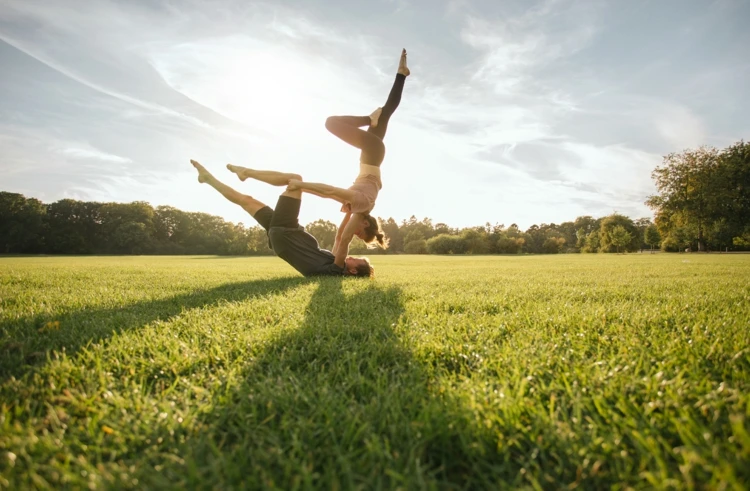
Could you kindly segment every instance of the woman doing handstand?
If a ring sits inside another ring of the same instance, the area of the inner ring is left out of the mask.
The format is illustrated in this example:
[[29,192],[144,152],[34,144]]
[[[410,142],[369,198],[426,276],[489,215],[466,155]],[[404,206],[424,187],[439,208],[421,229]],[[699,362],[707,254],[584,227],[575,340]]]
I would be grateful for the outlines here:
[[[395,80],[385,105],[377,109],[368,116],[332,116],[326,119],[326,128],[337,137],[349,144],[361,150],[360,159],[360,172],[353,185],[346,189],[318,183],[312,183],[294,179],[289,181],[289,190],[300,190],[323,197],[333,199],[343,204],[341,211],[347,213],[339,229],[344,229],[342,244],[345,243],[347,248],[353,234],[370,244],[376,242],[382,248],[387,247],[387,241],[376,219],[369,214],[374,206],[379,191],[382,187],[380,168],[385,156],[385,147],[383,141],[389,120],[399,105],[406,77],[411,74],[407,64],[407,54],[404,48],[401,55]],[[366,131],[360,128],[368,126]]]

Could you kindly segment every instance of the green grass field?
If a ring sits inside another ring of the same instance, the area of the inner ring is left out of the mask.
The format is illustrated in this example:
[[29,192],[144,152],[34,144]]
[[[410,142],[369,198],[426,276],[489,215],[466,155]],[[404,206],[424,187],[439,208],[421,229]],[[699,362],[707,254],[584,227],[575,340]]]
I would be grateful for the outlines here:
[[0,258],[0,488],[118,487],[131,488],[367,488],[691,488],[742,489],[750,486],[750,255],[631,254],[518,257],[374,257],[377,279],[304,279],[278,258],[148,257]]

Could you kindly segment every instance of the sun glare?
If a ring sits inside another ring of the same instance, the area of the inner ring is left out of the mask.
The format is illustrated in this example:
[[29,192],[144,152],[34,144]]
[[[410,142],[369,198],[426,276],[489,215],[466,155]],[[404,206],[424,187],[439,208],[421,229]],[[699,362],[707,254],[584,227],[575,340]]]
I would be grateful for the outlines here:
[[261,122],[264,126],[274,128],[286,128],[287,131],[304,127],[303,121],[314,117],[315,107],[311,102],[312,96],[322,85],[321,77],[312,66],[302,60],[279,56],[272,53],[262,52],[248,54],[228,61],[225,74],[220,74],[216,88],[221,94],[217,94],[221,101],[222,110],[232,118],[248,124],[255,125]]
[[243,38],[226,38],[195,44],[173,46],[164,51],[151,53],[150,59],[153,66],[170,86],[198,103],[234,120],[252,127],[261,128],[271,134],[282,134],[294,137],[297,141],[305,140],[311,127],[319,126],[332,109],[331,101],[349,97],[351,85],[322,57],[306,56],[288,47],[256,42]]

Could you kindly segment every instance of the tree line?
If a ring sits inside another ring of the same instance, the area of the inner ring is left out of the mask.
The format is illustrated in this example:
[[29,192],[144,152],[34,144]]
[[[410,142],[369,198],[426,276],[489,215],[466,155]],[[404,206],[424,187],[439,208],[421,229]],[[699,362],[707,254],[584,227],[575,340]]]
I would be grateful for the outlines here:
[[220,217],[202,213],[187,212],[168,206],[153,207],[146,202],[116,203],[90,202],[66,199],[49,204],[16,193],[0,192],[0,253],[91,254],[207,254],[232,255],[270,254],[265,233],[260,227],[247,228],[242,225],[227,222]]
[[[271,255],[266,234],[261,227],[230,223],[220,217],[203,213],[187,212],[168,206],[153,207],[145,202],[119,203],[102,203],[64,199],[48,204],[16,193],[0,192],[0,253],[86,254],[206,254],[229,255]],[[462,228],[453,228],[443,223],[435,223],[429,218],[418,220],[415,216],[397,223],[393,218],[381,219],[383,230],[390,239],[390,247],[383,253],[434,254],[499,254],[632,251],[660,244],[658,234],[649,237],[648,230],[656,233],[656,228],[647,217],[633,221],[624,215],[615,214],[602,218],[583,216],[569,222],[535,225],[523,231],[515,223],[507,227],[499,224]],[[322,248],[332,248],[337,228],[335,223],[325,220],[317,220],[307,225],[306,229],[317,238]],[[377,250],[369,250],[356,238],[351,247],[352,253],[381,253]]]
[[[369,250],[356,237],[350,249],[352,254],[533,254],[623,252],[660,248],[665,251],[698,250],[750,250],[750,145],[740,142],[721,151],[705,147],[666,156],[663,163],[652,172],[658,192],[646,202],[655,212],[655,224],[648,218],[633,219],[618,213],[599,218],[581,216],[572,221],[534,225],[523,231],[517,225],[491,224],[457,229],[424,217],[420,220],[413,216],[407,220],[381,219],[382,228],[391,241],[388,250]],[[262,227],[231,223],[211,214],[183,211],[170,206],[152,206],[147,202],[103,203],[64,199],[48,204],[16,193],[0,192],[0,253],[55,254],[164,254],[271,255],[266,234]],[[328,220],[316,220],[305,227],[317,238],[322,248],[332,249],[337,226]]]

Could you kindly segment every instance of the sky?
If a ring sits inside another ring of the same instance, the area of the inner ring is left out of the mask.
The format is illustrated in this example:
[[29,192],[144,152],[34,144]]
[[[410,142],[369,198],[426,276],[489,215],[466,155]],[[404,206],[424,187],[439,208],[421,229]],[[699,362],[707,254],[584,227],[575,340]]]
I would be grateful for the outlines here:
[[[600,0],[369,0],[201,1],[121,0],[0,0],[0,190],[22,193],[49,203],[64,198],[111,202],[143,201],[217,215],[252,226],[255,221],[208,186],[199,184],[189,159],[201,161],[220,180],[272,206],[283,189],[248,180],[243,183],[225,169],[226,163],[301,174],[305,180],[347,188],[357,176],[359,153],[324,130],[326,116],[341,114],[367,115],[386,101],[402,48],[407,48],[410,69],[401,104],[389,123],[381,191],[372,215],[400,220],[415,216],[454,226],[560,223],[582,215],[603,216],[616,211],[634,218],[653,216],[643,200],[655,191],[650,174],[668,153],[709,144],[721,148],[749,136],[750,38],[750,2],[743,0]],[[338,222],[342,216],[336,202],[309,195],[303,197],[301,223],[321,218]]]

